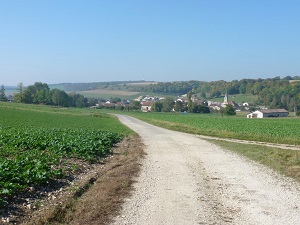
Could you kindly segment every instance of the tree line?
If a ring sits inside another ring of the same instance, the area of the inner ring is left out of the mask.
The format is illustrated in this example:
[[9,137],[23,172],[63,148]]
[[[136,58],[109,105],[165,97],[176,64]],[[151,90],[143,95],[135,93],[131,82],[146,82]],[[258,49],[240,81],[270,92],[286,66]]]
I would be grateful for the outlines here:
[[31,85],[25,88],[21,82],[18,86],[17,93],[15,93],[13,97],[16,102],[31,104],[41,104],[58,106],[63,107],[87,107],[96,103],[97,103],[97,100],[89,99],[85,98],[84,96],[77,93],[67,93],[63,90],[55,89],[50,90],[49,86],[45,83],[39,82],[35,82],[34,85]]
[[154,93],[168,95],[182,95],[191,92],[198,95],[202,99],[209,99],[219,97],[227,93],[230,95],[241,94],[250,94],[258,96],[258,100],[253,104],[266,106],[270,108],[284,108],[290,111],[294,110],[295,106],[300,111],[300,98],[299,94],[300,84],[300,76],[287,76],[281,79],[278,75],[277,77],[265,79],[247,79],[227,81],[222,80],[207,82],[194,80],[190,81],[164,82],[160,82],[148,85],[131,85],[131,82],[100,82],[90,83],[68,84],[63,84],[64,88],[67,88],[69,91],[103,89],[116,90],[133,91],[147,93]]
[[[265,79],[249,79],[235,80],[228,82],[223,80],[207,82],[201,81],[159,82],[155,84],[145,85],[130,85],[130,82],[108,82],[69,84],[63,84],[70,92],[75,86],[76,90],[107,89],[111,89],[153,93],[169,95],[180,95],[189,93],[196,94],[202,99],[209,99],[222,96],[226,93],[230,95],[241,94],[250,94],[258,96],[258,100],[253,104],[268,106],[270,108],[284,108],[290,111],[295,109],[300,110],[300,76],[287,76],[281,79],[278,75],[278,77]],[[48,84],[38,82],[33,85],[29,86],[25,89],[21,83],[18,87],[18,92],[14,97],[17,102],[56,105],[61,106],[84,107],[96,103],[96,99],[86,99],[83,95],[77,94],[75,92],[67,94],[65,91],[58,89],[50,89]],[[5,95],[5,90],[3,84],[0,90],[0,101],[4,101],[8,99]],[[161,108],[158,103],[158,109]],[[197,112],[201,109],[196,109]]]
[[139,88],[144,91],[165,94],[185,94],[189,92],[199,95],[200,98],[205,99],[217,98],[226,93],[231,95],[240,94],[250,94],[258,96],[258,100],[254,103],[258,105],[263,105],[272,108],[284,108],[290,111],[296,109],[300,110],[300,77],[298,76],[290,77],[292,76],[287,76],[282,79],[279,77],[264,79],[249,79],[235,80],[228,82],[223,80],[208,82],[197,81],[177,82],[168,82],[153,84]]

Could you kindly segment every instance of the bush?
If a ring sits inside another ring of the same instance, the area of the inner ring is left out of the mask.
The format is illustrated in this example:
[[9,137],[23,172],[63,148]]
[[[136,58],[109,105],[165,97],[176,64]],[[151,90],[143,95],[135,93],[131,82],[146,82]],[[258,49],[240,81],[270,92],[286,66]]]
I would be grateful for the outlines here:
[[224,110],[224,114],[227,115],[236,115],[236,113],[234,107],[231,105],[226,105],[226,106]]

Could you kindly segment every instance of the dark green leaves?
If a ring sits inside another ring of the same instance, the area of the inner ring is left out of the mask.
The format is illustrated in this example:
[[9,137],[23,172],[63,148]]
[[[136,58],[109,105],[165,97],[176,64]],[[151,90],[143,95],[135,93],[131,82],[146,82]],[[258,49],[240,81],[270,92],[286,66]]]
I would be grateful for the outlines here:
[[70,157],[83,159],[91,162],[95,161],[100,157],[107,155],[111,151],[111,147],[121,139],[121,135],[113,133],[99,130],[97,131],[85,129],[32,128],[28,127],[16,127],[0,126],[0,200],[13,195],[19,191],[24,189],[32,185],[36,185],[44,183],[51,179],[61,177],[63,173],[59,166],[61,159]]

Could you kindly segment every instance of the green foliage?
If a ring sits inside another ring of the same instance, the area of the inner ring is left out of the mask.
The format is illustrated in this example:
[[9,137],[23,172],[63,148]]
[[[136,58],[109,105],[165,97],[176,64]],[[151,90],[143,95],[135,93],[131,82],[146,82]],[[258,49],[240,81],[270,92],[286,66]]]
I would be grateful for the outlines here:
[[210,110],[208,106],[206,105],[202,105],[196,104],[192,102],[190,108],[190,112],[195,113],[210,113]]
[[64,107],[69,105],[69,98],[67,94],[63,91],[58,89],[54,89],[52,90],[51,90],[52,104],[57,106],[61,106]]
[[130,106],[132,110],[140,110],[141,109],[141,105],[139,101],[134,101],[130,104],[132,105]]
[[0,107],[0,206],[7,203],[9,197],[14,195],[30,186],[43,184],[49,180],[59,178],[68,172],[63,165],[64,160],[68,158],[79,158],[87,161],[92,162],[110,153],[112,145],[119,141],[124,133],[124,136],[133,132],[124,126],[113,116],[102,113],[94,109],[64,108],[54,108],[43,105],[22,104],[1,102]]
[[122,99],[118,97],[114,97],[110,99],[110,102],[115,103],[123,101],[122,100]]
[[155,112],[162,112],[162,110],[163,106],[161,101],[157,101],[153,103],[152,106],[152,111]]
[[[170,82],[147,83],[139,82],[108,82],[76,84],[63,84],[57,87],[62,88],[66,91],[87,91],[101,89],[101,90],[120,91],[120,90],[125,91],[139,93],[147,93],[172,96],[186,94],[191,91],[191,94],[200,93],[202,98],[206,98],[207,95],[210,99],[218,98],[223,94],[227,93],[232,96],[242,94],[247,96],[246,100],[231,99],[240,102],[245,101],[262,105],[273,108],[284,108],[292,111],[294,107],[300,108],[300,98],[299,94],[300,90],[300,82],[297,80],[298,76],[292,77],[288,76],[282,79],[278,77],[266,79],[250,79],[234,80],[230,82],[227,82],[223,80],[210,82],[194,81]],[[111,94],[105,96],[101,95],[101,97],[108,99],[111,97],[118,97]],[[25,91],[24,95],[25,99],[30,98]],[[99,98],[99,95],[89,95],[95,97]],[[19,99],[19,94],[14,97]],[[85,95],[91,94],[88,91]],[[130,99],[135,98],[131,95]],[[123,96],[118,96],[119,98],[123,98]],[[190,104],[188,104],[188,112],[189,108]]]
[[192,91],[189,91],[187,94],[188,102],[187,106],[188,110],[188,112],[191,112],[192,110],[192,98],[191,100],[192,96]]
[[223,113],[224,111],[224,114],[229,116],[236,115],[236,114],[235,110],[233,106],[228,104],[227,106],[226,104],[226,108],[225,106]]
[[87,129],[98,130],[100,126],[102,130],[113,132],[121,133],[126,135],[132,133],[132,131],[122,124],[112,116],[104,113],[101,113],[100,110],[85,108],[61,108],[53,107],[42,105],[22,104],[14,103],[8,103],[0,102],[0,125],[5,126],[18,126],[21,124],[24,126],[36,127],[53,128],[58,128]]
[[156,84],[151,84],[146,86],[136,87],[135,87],[134,91],[145,92],[149,92],[163,94],[176,95],[180,95],[185,94],[191,91],[195,88],[199,87],[204,82],[198,81],[185,81],[183,82],[159,82]]
[[51,179],[59,177],[63,175],[63,170],[53,168],[59,168],[60,161],[64,158],[80,158],[92,162],[110,153],[111,147],[121,139],[121,135],[101,130],[96,131],[87,129],[74,129],[40,128],[17,126],[16,127],[0,126],[0,198],[6,198],[13,195],[19,191],[24,189],[31,185],[35,185],[44,183]]
[[173,98],[169,97],[167,97],[161,101],[162,103],[162,111],[165,112],[171,112],[173,110],[174,106],[175,103]]
[[182,112],[184,108],[184,106],[182,102],[180,101],[176,101],[175,103],[175,107],[174,108],[176,112]]
[[20,83],[18,88],[19,92],[14,94],[14,97],[17,102],[32,104],[32,103],[37,104],[42,104],[59,106],[66,107],[76,107],[80,108],[87,107],[89,106],[88,101],[89,100],[82,95],[74,93],[67,94],[65,91],[57,89],[52,89],[51,92],[49,87],[46,83],[36,82],[34,83],[36,84],[28,86],[26,89],[23,89],[23,85],[24,84]]
[[[256,95],[254,95],[250,93],[248,93],[243,94],[239,94],[229,95],[229,101],[233,101],[241,103],[244,102],[252,103],[257,102],[258,98],[258,96]],[[210,100],[215,101],[223,102],[224,100],[224,96],[220,96],[219,98],[213,98]]]
[[6,97],[4,85],[1,85],[0,92],[0,101],[7,101],[7,97]]

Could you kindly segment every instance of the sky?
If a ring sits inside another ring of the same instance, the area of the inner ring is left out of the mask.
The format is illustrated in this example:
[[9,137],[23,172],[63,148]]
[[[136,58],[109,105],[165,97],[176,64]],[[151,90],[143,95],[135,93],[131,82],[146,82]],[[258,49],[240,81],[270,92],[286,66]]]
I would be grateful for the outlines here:
[[268,78],[300,75],[300,0],[294,0],[105,0],[0,0],[0,85],[16,85],[21,82],[26,86],[40,81],[49,84],[87,82],[128,81],[144,80],[151,81],[180,81],[195,80],[206,81],[223,80],[227,81],[245,79]]

